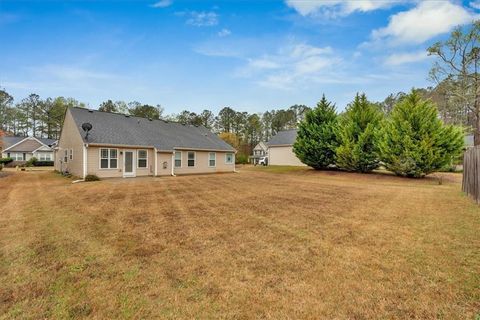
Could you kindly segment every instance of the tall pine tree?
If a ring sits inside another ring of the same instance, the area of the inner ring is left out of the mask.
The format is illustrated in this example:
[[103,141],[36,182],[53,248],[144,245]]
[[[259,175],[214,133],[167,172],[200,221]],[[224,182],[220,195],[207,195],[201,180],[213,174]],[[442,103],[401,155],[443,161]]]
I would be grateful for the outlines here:
[[300,122],[296,140],[293,146],[293,149],[298,158],[305,164],[318,170],[327,168],[335,163],[335,151],[338,145],[336,133],[337,120],[337,116],[334,105],[323,96],[321,100],[313,110],[307,111],[304,120]]
[[339,122],[338,138],[340,144],[336,151],[336,162],[338,167],[348,171],[369,172],[379,167],[378,143],[380,124],[381,126],[382,115],[378,108],[367,100],[365,94],[361,95],[357,94],[353,102],[347,107],[346,112],[341,118]]
[[394,106],[390,117],[383,127],[382,138],[379,145],[381,154],[381,158],[386,168],[398,175],[413,177],[421,177],[452,164],[453,160],[461,154],[464,145],[462,128],[443,124],[439,118],[436,106],[431,101],[421,99],[419,94],[413,91]]

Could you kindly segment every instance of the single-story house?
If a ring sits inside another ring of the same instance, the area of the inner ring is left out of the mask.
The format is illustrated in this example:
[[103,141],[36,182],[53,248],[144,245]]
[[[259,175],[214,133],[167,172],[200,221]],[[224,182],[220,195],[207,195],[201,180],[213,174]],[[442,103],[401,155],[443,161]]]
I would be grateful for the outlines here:
[[66,113],[61,134],[56,152],[55,168],[59,171],[68,172],[76,176],[84,178],[88,175],[95,175],[101,178],[120,177],[155,176],[225,172],[235,172],[235,149],[203,126],[186,125],[179,123],[162,120],[157,120],[81,108],[69,108]]
[[20,164],[29,160],[33,157],[40,161],[54,161],[54,148],[57,142],[55,139],[49,139],[30,137],[4,136],[0,138],[0,149],[2,158],[12,158],[15,164]]
[[263,157],[268,156],[268,147],[265,142],[262,141],[258,143],[253,150],[253,155],[249,156],[250,160],[252,164],[258,164],[259,159]]
[[300,166],[306,166],[298,159],[293,151],[293,145],[297,136],[297,132],[296,128],[291,130],[279,131],[276,135],[271,138],[266,144],[268,147],[268,161],[269,165],[277,165]]

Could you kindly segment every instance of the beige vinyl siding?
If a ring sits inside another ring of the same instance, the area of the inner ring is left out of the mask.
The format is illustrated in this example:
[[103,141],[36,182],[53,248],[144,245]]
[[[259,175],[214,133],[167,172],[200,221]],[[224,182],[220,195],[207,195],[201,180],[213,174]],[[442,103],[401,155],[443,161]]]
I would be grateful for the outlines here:
[[31,138],[27,138],[18,144],[10,147],[7,151],[8,152],[30,152],[30,154],[35,150],[41,147],[43,145],[36,140],[36,139]]
[[[63,171],[67,170],[72,174],[79,177],[83,177],[83,141],[75,122],[69,110],[66,113],[61,134],[58,145],[58,149],[55,153],[55,169],[59,171]],[[69,158],[67,163],[63,163],[64,157],[64,150],[69,150],[73,148],[73,161]]]
[[282,146],[274,147],[270,146],[268,150],[269,150],[268,155],[268,161],[269,165],[276,165],[299,166],[307,166],[301,162],[296,156],[293,151],[292,146]]
[[[94,174],[101,178],[106,178],[123,177],[123,171],[124,167],[123,158],[125,150],[134,152],[134,164],[135,176],[154,176],[154,148],[120,148],[113,146],[98,147],[96,146],[89,146],[87,149],[87,174]],[[100,168],[100,149],[117,149],[117,169],[104,169]],[[147,168],[138,168],[137,150],[148,150],[148,159]]]
[[[174,168],[174,173],[179,175],[184,174],[197,174],[204,173],[227,172],[234,172],[235,168],[235,163],[229,164],[225,164],[225,156],[227,152],[216,152],[216,167],[209,167],[209,151],[182,150],[176,150],[178,151],[182,151],[182,168]],[[188,167],[188,151],[195,151],[195,167]]]
[[[158,152],[157,155],[157,175],[160,176],[166,176],[171,175],[172,171],[172,152]],[[163,167],[164,163],[166,163],[166,168]]]

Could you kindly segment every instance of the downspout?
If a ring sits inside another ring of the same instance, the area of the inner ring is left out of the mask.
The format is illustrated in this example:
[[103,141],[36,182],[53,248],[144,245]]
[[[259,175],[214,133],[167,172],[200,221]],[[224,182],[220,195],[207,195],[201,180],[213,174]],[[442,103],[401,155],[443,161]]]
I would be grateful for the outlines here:
[[88,144],[84,144],[83,147],[83,179],[85,179],[87,175],[87,152]]
[[153,148],[153,152],[155,152],[155,157],[154,155],[155,163],[155,178],[158,174],[158,170],[157,155],[157,148]]
[[174,156],[175,158],[175,150],[172,154],[171,169],[171,175],[173,176],[177,176],[174,173],[175,160]]

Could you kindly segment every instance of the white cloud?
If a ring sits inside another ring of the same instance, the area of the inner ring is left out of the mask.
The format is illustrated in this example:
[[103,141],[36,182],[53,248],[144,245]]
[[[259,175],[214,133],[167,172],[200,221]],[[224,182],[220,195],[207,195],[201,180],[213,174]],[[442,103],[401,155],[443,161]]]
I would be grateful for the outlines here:
[[161,0],[151,5],[151,7],[156,8],[164,8],[170,6],[172,4],[172,0]]
[[216,34],[220,37],[225,37],[230,35],[231,33],[232,32],[228,29],[225,28],[223,29]]
[[197,26],[201,27],[206,26],[214,26],[218,24],[218,14],[214,12],[206,12],[202,11],[202,12],[191,11],[189,12],[178,13],[181,15],[185,15],[185,14],[189,17],[186,22],[188,24],[193,26]]
[[429,57],[425,49],[421,51],[406,53],[395,53],[389,56],[385,59],[385,64],[387,65],[394,66],[403,64],[419,62],[428,59]]
[[330,77],[342,61],[335,53],[331,47],[317,47],[303,43],[291,45],[278,51],[276,54],[266,55],[248,60],[247,64],[237,71],[238,76],[253,78],[262,86],[279,89],[290,89],[305,82],[326,82],[335,81],[334,77]]
[[477,9],[480,9],[480,0],[474,0],[476,1],[472,1],[469,3],[470,7]]
[[398,44],[407,43],[420,44],[438,35],[449,32],[453,27],[471,22],[475,19],[476,15],[460,5],[454,4],[448,1],[422,1],[417,6],[410,10],[398,13],[390,17],[389,23],[386,27],[372,31],[372,39],[376,41],[385,39],[389,40],[392,44]]
[[345,16],[357,12],[366,12],[375,10],[388,8],[401,3],[411,2],[411,0],[331,0],[327,1],[321,0],[286,0],[287,5],[295,10],[303,16],[320,14],[321,15],[330,17],[341,16]]

